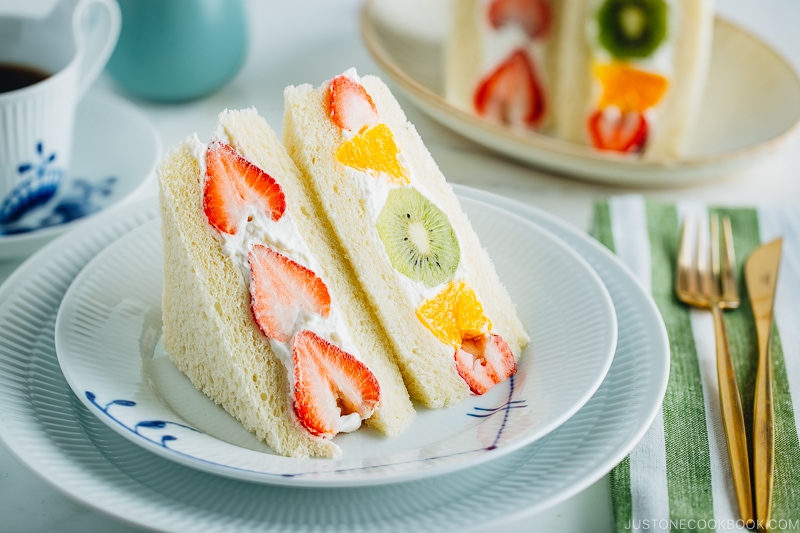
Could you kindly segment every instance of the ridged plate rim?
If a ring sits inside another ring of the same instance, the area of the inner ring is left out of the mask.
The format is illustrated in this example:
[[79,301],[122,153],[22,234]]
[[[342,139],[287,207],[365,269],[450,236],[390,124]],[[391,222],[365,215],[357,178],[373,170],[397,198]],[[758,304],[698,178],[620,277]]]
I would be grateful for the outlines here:
[[[120,235],[156,217],[155,199],[141,201],[113,214],[100,215],[97,220],[39,251],[0,287],[0,316],[4,321],[18,314],[21,306],[36,314],[34,322],[0,330],[0,440],[23,464],[66,495],[91,508],[123,521],[158,531],[315,532],[324,523],[330,531],[356,532],[407,531],[412,528],[460,531],[473,531],[519,520],[557,504],[590,486],[624,458],[651,425],[663,398],[669,371],[669,348],[663,323],[653,302],[619,260],[594,241],[552,216],[512,200],[462,186],[453,186],[460,195],[478,199],[517,213],[551,230],[586,257],[607,285],[616,307],[620,333],[615,358],[603,384],[582,410],[545,438],[493,463],[426,480],[367,488],[341,489],[297,489],[240,482],[198,472],[158,457],[123,439],[91,415],[71,392],[58,367],[53,344],[54,312],[70,281],[87,261]],[[39,301],[21,297],[19,289],[45,284]],[[475,491],[475,487],[490,487],[491,491]],[[60,408],[58,417],[45,416]]]

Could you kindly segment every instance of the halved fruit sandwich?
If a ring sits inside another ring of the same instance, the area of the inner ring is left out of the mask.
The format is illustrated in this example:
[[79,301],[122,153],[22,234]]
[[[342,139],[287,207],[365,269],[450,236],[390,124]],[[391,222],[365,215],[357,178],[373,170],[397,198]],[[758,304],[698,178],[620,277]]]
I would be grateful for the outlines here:
[[318,87],[303,85],[285,89],[284,144],[303,174],[357,278],[393,346],[404,380],[412,398],[430,408],[454,404],[472,394],[482,394],[515,374],[517,358],[529,340],[511,300],[454,193],[386,85],[376,76],[359,77],[353,68]]
[[444,55],[444,87],[446,99],[456,106],[486,119],[521,130],[542,130],[551,125],[553,105],[560,96],[553,90],[557,71],[556,58],[561,0],[460,0],[452,3],[452,17]]
[[332,436],[358,429],[364,422],[388,435],[397,435],[409,425],[415,413],[388,343],[372,317],[367,300],[353,288],[356,283],[350,266],[343,258],[326,221],[307,192],[298,172],[276,135],[254,109],[223,112],[207,145],[193,135],[167,155],[158,169],[164,253],[163,346],[174,364],[201,390],[279,454],[297,457],[334,457],[341,453]]
[[559,42],[559,73],[555,89],[561,96],[554,109],[555,134],[566,140],[591,146],[599,151],[641,155],[645,160],[664,161],[678,159],[685,151],[701,107],[711,52],[714,7],[712,0],[565,0],[562,10],[561,32]]

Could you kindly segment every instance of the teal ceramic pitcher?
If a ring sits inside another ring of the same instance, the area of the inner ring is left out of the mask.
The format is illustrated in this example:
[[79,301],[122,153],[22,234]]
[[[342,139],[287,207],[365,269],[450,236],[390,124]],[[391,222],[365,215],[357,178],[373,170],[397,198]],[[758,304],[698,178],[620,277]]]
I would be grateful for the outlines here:
[[179,101],[195,99],[210,94],[223,86],[237,73],[245,59],[248,39],[245,9],[242,0],[118,0],[122,15],[122,28],[117,46],[107,66],[107,71],[125,91],[140,98],[157,101]]

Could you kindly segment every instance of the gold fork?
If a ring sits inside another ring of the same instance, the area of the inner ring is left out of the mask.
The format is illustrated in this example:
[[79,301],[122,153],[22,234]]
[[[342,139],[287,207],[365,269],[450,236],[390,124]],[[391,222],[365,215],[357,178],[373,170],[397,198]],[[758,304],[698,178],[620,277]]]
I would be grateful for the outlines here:
[[740,302],[734,270],[735,262],[731,224],[727,216],[723,220],[722,256],[720,252],[719,219],[716,215],[710,221],[708,250],[703,249],[703,226],[698,220],[694,251],[692,245],[688,217],[683,221],[677,266],[675,288],[678,299],[692,306],[708,309],[712,312],[715,328],[717,369],[721,407],[732,474],[740,518],[749,526],[754,521],[748,452],[742,406],[735,374],[726,330],[723,319],[723,309],[736,309]]

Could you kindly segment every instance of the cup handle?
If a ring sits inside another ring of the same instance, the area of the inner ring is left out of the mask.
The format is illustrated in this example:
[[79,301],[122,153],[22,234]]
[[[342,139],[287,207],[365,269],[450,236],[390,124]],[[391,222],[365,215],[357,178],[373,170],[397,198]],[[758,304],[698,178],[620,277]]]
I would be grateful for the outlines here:
[[74,10],[72,19],[73,29],[78,50],[82,57],[78,75],[78,99],[84,94],[99,75],[107,63],[119,37],[121,25],[121,16],[119,6],[115,0],[80,0]]

